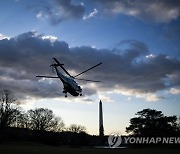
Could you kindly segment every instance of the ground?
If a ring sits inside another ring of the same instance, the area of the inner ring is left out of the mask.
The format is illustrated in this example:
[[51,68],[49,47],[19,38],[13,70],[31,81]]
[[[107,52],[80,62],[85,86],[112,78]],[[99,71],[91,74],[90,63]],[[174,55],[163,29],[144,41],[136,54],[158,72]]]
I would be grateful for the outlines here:
[[180,153],[180,149],[161,148],[138,148],[134,149],[130,148],[124,149],[101,149],[82,147],[84,148],[78,148],[62,147],[50,146],[37,143],[27,142],[8,142],[4,143],[1,143],[0,146],[0,153],[3,154],[42,154],[66,154],[97,154],[95,153],[102,154],[128,154],[132,153],[151,154],[161,154],[159,153],[168,154],[178,154]]

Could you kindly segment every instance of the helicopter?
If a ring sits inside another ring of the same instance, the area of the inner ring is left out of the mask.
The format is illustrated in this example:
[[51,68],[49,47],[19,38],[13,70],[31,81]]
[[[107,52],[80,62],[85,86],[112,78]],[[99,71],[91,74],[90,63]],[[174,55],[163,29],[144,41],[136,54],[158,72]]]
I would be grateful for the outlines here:
[[[62,66],[65,64],[61,64],[56,58],[53,58],[54,61],[50,66],[56,72],[57,76],[52,76],[38,75],[35,77],[50,78],[60,79],[63,84],[64,88],[63,86],[63,92],[65,95],[65,97],[67,97],[67,93],[69,93],[73,96],[82,96],[82,89],[75,80],[75,79],[80,80],[91,82],[100,82],[100,81],[85,79],[76,78],[78,77],[78,76],[96,67],[102,64],[102,62],[99,63],[92,67],[91,67],[88,69],[74,76],[70,75],[70,73]],[[66,75],[65,75],[59,71],[59,67],[64,71]]]

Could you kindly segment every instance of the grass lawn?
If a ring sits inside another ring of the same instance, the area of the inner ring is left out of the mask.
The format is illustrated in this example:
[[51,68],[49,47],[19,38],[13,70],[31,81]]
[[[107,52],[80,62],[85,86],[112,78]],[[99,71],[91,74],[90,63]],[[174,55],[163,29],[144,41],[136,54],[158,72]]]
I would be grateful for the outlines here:
[[0,146],[0,154],[42,154],[97,154],[126,154],[135,153],[140,154],[138,153],[145,154],[161,154],[159,153],[166,154],[178,154],[180,153],[180,149],[176,149],[158,148],[144,148],[134,149],[130,148],[124,149],[104,149],[86,148],[76,148],[60,147],[50,146],[37,143],[27,142],[8,142],[4,143],[1,143]]

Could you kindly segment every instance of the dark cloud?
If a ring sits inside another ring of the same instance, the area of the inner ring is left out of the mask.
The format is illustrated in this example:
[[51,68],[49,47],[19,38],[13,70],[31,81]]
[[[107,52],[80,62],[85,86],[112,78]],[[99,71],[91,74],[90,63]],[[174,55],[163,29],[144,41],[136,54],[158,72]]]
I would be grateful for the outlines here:
[[57,79],[52,80],[48,79],[45,80],[34,77],[37,75],[52,75],[52,73],[49,66],[53,57],[59,59],[61,63],[64,63],[66,68],[74,75],[102,61],[102,65],[82,75],[81,78],[84,78],[97,80],[101,80],[103,82],[90,86],[85,82],[78,82],[84,87],[83,91],[85,95],[91,95],[96,93],[99,91],[111,91],[115,89],[123,89],[132,91],[136,91],[140,93],[151,93],[172,87],[176,87],[180,85],[180,61],[175,58],[171,58],[166,55],[153,55],[148,51],[148,47],[142,42],[134,40],[126,40],[121,42],[118,47],[111,50],[107,49],[98,49],[86,46],[70,48],[66,42],[55,40],[51,40],[52,36],[46,36],[40,35],[35,32],[28,32],[13,38],[0,40],[0,85],[1,89],[10,89],[18,92],[25,96],[42,97],[57,97],[62,96],[62,83]]
[[65,18],[82,18],[82,16],[85,10],[83,5],[81,4],[72,4],[71,0],[54,0],[60,9],[61,10],[63,11]]
[[82,19],[85,11],[83,4],[79,3],[80,4],[75,4],[70,0],[52,0],[51,3],[43,3],[43,2],[35,6],[31,6],[30,9],[34,10],[36,14],[36,17],[42,20],[44,20],[48,19],[52,25],[56,25],[65,20],[74,19]]
[[[98,12],[99,15],[105,14],[106,17],[110,17],[106,15],[108,15],[113,16],[111,15],[116,15],[123,14],[141,19],[145,21],[151,22],[162,23],[166,23],[170,22],[179,18],[180,14],[180,1],[178,0],[123,0],[91,0],[87,3],[87,1],[82,0],[82,3],[70,0],[57,0],[47,1],[39,0],[41,1],[35,1],[33,6],[31,3],[30,6],[27,7],[32,10],[36,13],[36,17],[42,20],[49,20],[52,25],[56,25],[63,21],[71,19],[87,19],[93,17]],[[88,12],[88,8],[87,4],[91,6],[89,7],[95,7],[93,12],[88,15],[84,14]]]
[[94,0],[92,1],[96,2],[102,6],[102,10],[107,14],[124,14],[142,19],[146,21],[154,21],[160,23],[166,23],[178,18],[179,18],[180,12],[180,1],[178,0],[150,0],[152,1],[146,0],[110,0],[112,1],[106,0]]

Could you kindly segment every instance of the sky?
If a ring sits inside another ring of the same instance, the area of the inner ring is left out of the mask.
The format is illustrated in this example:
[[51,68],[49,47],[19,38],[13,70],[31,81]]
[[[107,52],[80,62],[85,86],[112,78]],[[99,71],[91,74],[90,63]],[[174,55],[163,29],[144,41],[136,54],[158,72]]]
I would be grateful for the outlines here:
[[[98,104],[101,99],[103,103],[104,128],[107,135],[113,132],[120,132],[125,135],[125,128],[129,126],[130,118],[134,117],[136,112],[149,108],[162,111],[166,116],[175,115],[180,116],[180,27],[180,0],[174,0],[90,0],[0,0],[0,90],[8,89],[14,92],[16,97],[21,101],[21,107],[25,110],[37,108],[41,107],[51,109],[58,116],[62,118],[67,127],[71,124],[79,124],[85,126],[90,134],[98,134]],[[52,57],[56,57],[73,76],[102,61],[102,65],[82,75],[81,78],[96,80],[100,80],[100,83],[93,83],[81,81],[77,81],[83,90],[83,97],[74,97],[69,94],[67,98],[64,97],[62,83],[56,79],[35,78],[36,75],[54,75],[49,66],[52,62]]]

